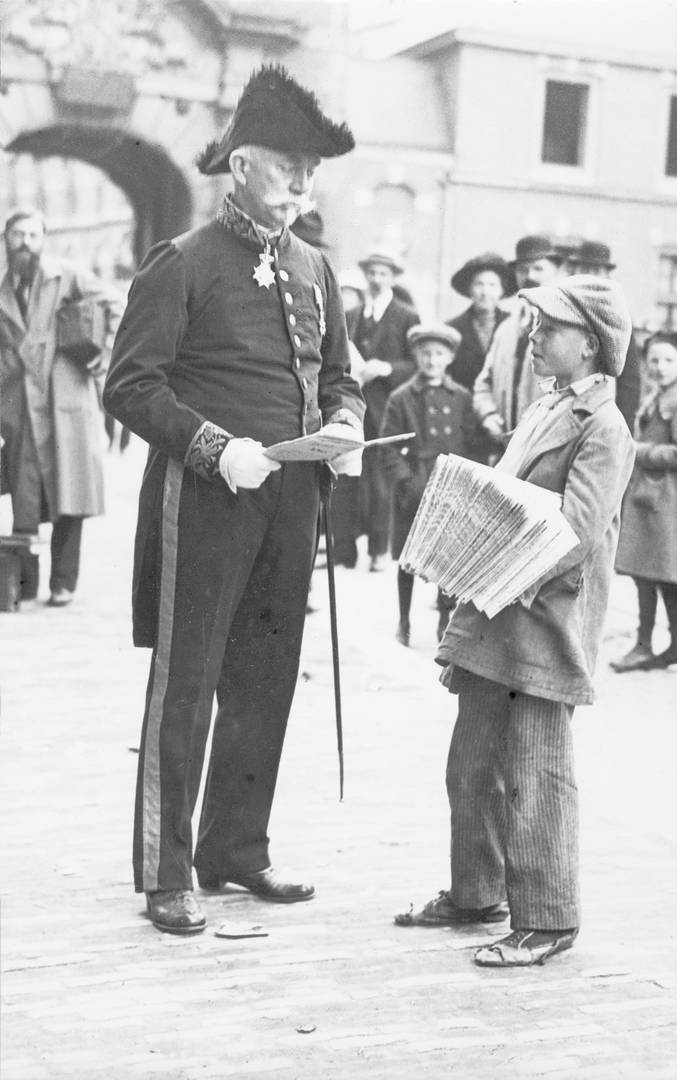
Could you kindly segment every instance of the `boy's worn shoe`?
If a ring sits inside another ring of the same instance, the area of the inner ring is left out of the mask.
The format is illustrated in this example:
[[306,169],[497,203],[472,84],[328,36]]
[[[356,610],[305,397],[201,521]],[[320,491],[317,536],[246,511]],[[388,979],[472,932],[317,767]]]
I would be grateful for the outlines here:
[[647,670],[655,665],[656,658],[650,647],[638,644],[636,644],[631,650],[617,661],[611,661],[610,666],[618,673],[639,670]]
[[410,624],[408,620],[400,620],[396,633],[396,640],[406,647],[410,646]]
[[147,908],[154,926],[164,932],[182,935],[202,932],[206,926],[206,920],[197,903],[192,890],[159,890],[146,893]]
[[437,897],[425,904],[419,912],[413,912],[413,904],[408,912],[395,915],[394,920],[395,924],[401,926],[413,926],[436,927],[467,925],[475,923],[493,923],[505,921],[509,914],[508,906],[505,902],[478,909],[467,909],[458,907],[451,899],[448,891],[442,890]]
[[544,963],[547,958],[572,947],[578,932],[577,927],[572,929],[551,931],[522,929],[514,930],[505,937],[477,950],[474,957],[475,963],[481,966],[496,967],[529,966]]

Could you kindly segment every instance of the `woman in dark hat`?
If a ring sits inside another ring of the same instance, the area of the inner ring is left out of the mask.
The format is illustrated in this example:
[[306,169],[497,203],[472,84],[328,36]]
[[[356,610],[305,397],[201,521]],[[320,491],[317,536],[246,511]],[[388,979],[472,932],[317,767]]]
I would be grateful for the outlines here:
[[508,315],[497,306],[501,299],[514,293],[517,287],[514,271],[499,254],[488,252],[468,260],[451,278],[451,285],[456,292],[471,299],[472,303],[464,312],[446,323],[461,333],[461,342],[449,372],[456,381],[472,391],[475,379],[483,367],[485,358],[497,327]]

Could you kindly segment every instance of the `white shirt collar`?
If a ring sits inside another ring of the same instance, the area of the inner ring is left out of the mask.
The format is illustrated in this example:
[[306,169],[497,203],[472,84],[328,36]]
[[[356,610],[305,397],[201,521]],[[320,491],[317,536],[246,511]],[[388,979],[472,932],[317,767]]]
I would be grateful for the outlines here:
[[374,298],[367,294],[364,305],[364,316],[367,318],[371,317],[375,322],[379,322],[393,297],[393,293],[392,289],[387,289]]

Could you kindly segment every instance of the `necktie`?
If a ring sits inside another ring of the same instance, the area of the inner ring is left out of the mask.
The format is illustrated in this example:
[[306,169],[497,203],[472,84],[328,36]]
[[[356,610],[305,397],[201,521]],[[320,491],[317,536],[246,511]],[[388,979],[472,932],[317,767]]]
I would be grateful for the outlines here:
[[23,280],[20,280],[16,287],[15,292],[20,311],[24,322],[26,322],[27,311],[30,291],[30,286],[28,282]]

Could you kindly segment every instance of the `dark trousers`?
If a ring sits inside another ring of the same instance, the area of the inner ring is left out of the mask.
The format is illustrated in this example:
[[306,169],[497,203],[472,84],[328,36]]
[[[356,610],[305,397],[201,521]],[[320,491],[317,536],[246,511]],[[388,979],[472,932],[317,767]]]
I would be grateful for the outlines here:
[[136,891],[192,888],[193,852],[191,821],[198,794],[214,696],[218,704],[195,858],[195,867],[204,875],[253,872],[269,865],[267,830],[286,725],[297,677],[308,589],[316,547],[319,504],[317,465],[291,463],[269,477],[260,490],[233,495],[221,481],[203,481],[171,460],[166,470],[162,528],[162,558],[157,642],[152,657],[139,760],[134,836],[134,870]]
[[656,618],[658,596],[659,590],[663,599],[672,642],[677,642],[677,584],[668,582],[655,581],[643,578],[634,578],[638,596],[639,619],[638,632],[638,644],[651,648],[652,637]]
[[[50,591],[65,589],[71,592],[75,591],[78,582],[83,518],[78,516],[62,516],[53,524],[50,549],[51,553]],[[37,596],[39,585],[39,557],[26,551],[20,553],[21,563],[21,598],[25,600],[33,599]],[[27,529],[15,524],[14,531],[20,533],[37,531],[37,526]]]
[[508,898],[513,929],[569,929],[580,925],[578,878],[578,814],[571,728],[572,706],[524,694],[457,668],[459,695],[458,716],[451,741],[447,770],[447,788],[451,812],[451,897],[460,908],[485,908]]
[[360,495],[362,526],[362,532],[366,532],[368,539],[368,555],[373,557],[385,554],[388,548],[390,515],[390,491],[378,452],[367,450],[363,456],[362,474],[360,478]]

